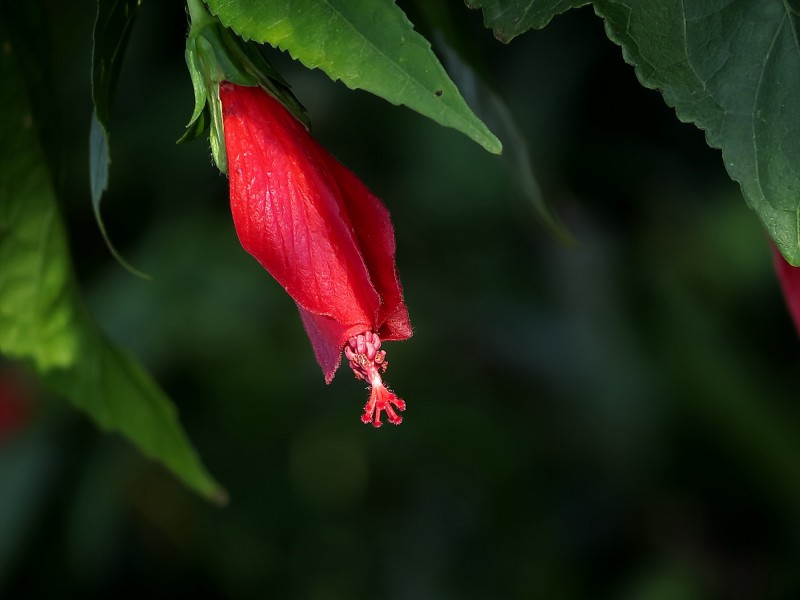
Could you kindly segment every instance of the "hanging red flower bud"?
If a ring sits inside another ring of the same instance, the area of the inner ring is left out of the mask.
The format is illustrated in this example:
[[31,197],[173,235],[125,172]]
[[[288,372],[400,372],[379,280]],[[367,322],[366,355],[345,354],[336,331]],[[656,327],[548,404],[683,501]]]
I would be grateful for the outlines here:
[[379,427],[381,411],[386,411],[390,422],[398,425],[402,419],[393,409],[404,410],[404,403],[382,385],[381,374],[386,370],[385,351],[380,350],[381,340],[402,340],[411,337],[411,328],[395,265],[395,239],[388,211],[355,175],[333,158],[282,105],[259,87],[246,87],[224,82],[219,88],[230,184],[231,210],[241,245],[260,262],[294,299],[327,383],[331,381],[340,363],[343,347],[355,375],[371,384],[372,394],[361,420]]

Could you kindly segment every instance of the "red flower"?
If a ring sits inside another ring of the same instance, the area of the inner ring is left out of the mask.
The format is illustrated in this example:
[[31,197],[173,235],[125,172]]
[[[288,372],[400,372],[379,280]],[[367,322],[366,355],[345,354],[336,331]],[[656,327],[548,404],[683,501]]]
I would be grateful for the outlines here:
[[10,367],[3,367],[0,371],[0,444],[9,439],[25,427],[31,417],[31,394],[18,372]]
[[786,304],[794,322],[799,334],[800,334],[800,267],[794,267],[787,262],[774,244],[770,244],[772,249],[774,266],[780,282]]
[[386,411],[390,422],[398,424],[403,420],[392,408],[402,411],[405,403],[384,387],[380,375],[386,370],[385,351],[380,350],[381,340],[402,340],[411,337],[411,328],[395,265],[395,239],[388,211],[356,176],[332,157],[281,104],[259,87],[245,87],[223,82],[220,89],[230,185],[231,209],[240,244],[261,263],[294,299],[326,380],[329,384],[340,363],[343,348],[356,376],[369,382],[373,389],[362,420],[380,427],[381,411]]

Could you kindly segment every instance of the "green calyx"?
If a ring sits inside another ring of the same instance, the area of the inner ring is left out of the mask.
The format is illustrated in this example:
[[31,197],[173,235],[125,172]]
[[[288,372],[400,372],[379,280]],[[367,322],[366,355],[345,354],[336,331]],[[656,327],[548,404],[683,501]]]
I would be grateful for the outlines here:
[[221,102],[219,96],[219,84],[224,81],[245,86],[260,86],[279,101],[299,120],[308,127],[308,120],[303,107],[290,91],[289,86],[269,64],[255,44],[243,40],[221,24],[217,19],[208,12],[202,0],[187,0],[191,23],[186,45],[185,58],[191,76],[195,97],[194,111],[186,127],[187,131],[178,141],[179,143],[201,137],[208,131],[214,162],[223,173],[227,173],[227,159],[225,149]]

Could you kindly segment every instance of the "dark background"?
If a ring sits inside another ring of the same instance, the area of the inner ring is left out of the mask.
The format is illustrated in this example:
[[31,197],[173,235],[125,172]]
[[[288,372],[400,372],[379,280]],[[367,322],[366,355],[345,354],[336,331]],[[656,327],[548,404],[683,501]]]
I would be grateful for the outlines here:
[[407,342],[390,344],[388,382],[409,403],[403,426],[374,430],[358,420],[367,392],[345,369],[326,387],[292,301],[238,244],[227,206],[226,179],[213,167],[206,141],[176,145],[194,105],[183,55],[187,19],[180,3],[145,2],[123,69],[112,122],[110,188],[102,206],[111,238],[133,264],[154,276],[151,283],[132,277],[111,258],[94,222],[88,188],[89,73],[94,4],[83,1],[49,4],[51,56],[58,84],[51,108],[60,119],[61,160],[55,178],[67,217],[79,280],[93,314],[111,336],[147,364],[177,404],[185,427],[208,467],[231,494],[223,510],[201,500],[119,438],[98,433],[85,417],[42,389],[32,390],[28,425],[0,442],[0,597],[7,598],[398,598],[789,598],[800,594],[800,425],[797,339],[774,278],[766,235],[699,130],[679,122],[658,93],[642,88],[590,8],[573,11],[503,47],[482,28],[481,15],[452,3],[529,142],[539,183],[578,243],[565,246],[542,227],[505,165],[462,135],[363,92],[353,92],[271,50],[267,54],[308,109],[317,138],[383,198],[394,219],[400,273],[416,335]]

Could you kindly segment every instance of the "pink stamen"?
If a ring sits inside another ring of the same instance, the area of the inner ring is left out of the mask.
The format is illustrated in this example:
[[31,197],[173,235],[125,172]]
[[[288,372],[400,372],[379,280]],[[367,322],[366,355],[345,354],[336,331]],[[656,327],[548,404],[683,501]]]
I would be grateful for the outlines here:
[[371,386],[371,395],[365,406],[362,420],[365,424],[372,423],[374,427],[382,426],[381,415],[385,410],[389,422],[398,426],[402,421],[402,417],[394,410],[402,412],[406,407],[405,402],[397,396],[383,384],[381,376],[386,370],[388,363],[385,359],[386,351],[380,350],[381,344],[380,336],[370,331],[350,338],[344,349],[345,356],[348,360],[356,378],[369,382]]

